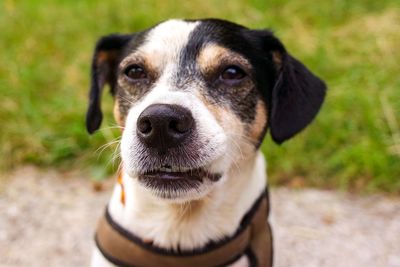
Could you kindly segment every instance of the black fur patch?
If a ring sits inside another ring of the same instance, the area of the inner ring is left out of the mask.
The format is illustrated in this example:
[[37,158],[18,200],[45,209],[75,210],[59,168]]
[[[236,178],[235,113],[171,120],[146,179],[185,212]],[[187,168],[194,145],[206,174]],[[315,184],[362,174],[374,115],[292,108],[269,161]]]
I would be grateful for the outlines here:
[[[202,48],[211,43],[222,46],[237,52],[238,49],[233,49],[232,44],[239,44],[244,47],[248,48],[242,39],[239,32],[245,29],[243,27],[230,23],[218,20],[204,20],[200,25],[196,27],[189,37],[189,41],[182,53],[180,65],[182,66],[181,69],[193,69],[193,67],[187,67],[187,64],[194,64],[190,62],[195,62]],[[233,88],[227,88],[220,83],[213,81],[205,81],[207,89],[205,93],[208,97],[211,103],[225,103],[229,104],[231,110],[237,114],[243,121],[249,123],[255,118],[255,108],[257,100],[257,92],[255,87],[247,91],[245,95],[242,94],[245,92],[239,92]]]
[[101,101],[101,95],[103,87],[106,83],[110,85],[111,93],[115,94],[116,71],[120,54],[122,50],[132,37],[132,35],[121,35],[113,34],[111,35],[100,38],[97,43],[92,61],[91,72],[92,76],[89,97],[89,104],[86,117],[86,126],[89,133],[92,133],[99,128],[102,120]]
[[[137,101],[146,95],[147,92],[149,92],[153,81],[150,80],[142,83],[131,83],[125,82],[124,86],[120,86],[116,80],[115,87],[115,96],[118,101],[118,106],[121,120],[125,121],[126,117],[131,106]],[[135,34],[135,38],[130,41],[124,48],[121,56],[119,59],[118,66],[122,60],[136,51],[143,44],[148,33],[152,28]],[[123,75],[124,69],[120,69],[116,68],[115,71],[117,77]]]
[[[263,43],[254,32],[242,26],[222,20],[212,19],[206,19],[201,22],[190,35],[188,44],[182,52],[181,57],[179,77],[178,81],[182,82],[188,79],[188,77],[198,79],[205,83],[207,89],[204,93],[211,103],[218,105],[224,102],[245,124],[250,124],[255,120],[257,103],[260,98],[269,106],[272,88],[277,74],[272,59],[272,53],[263,49]],[[249,61],[253,68],[251,75],[253,80],[250,88],[227,86],[215,79],[211,81],[205,81],[195,64],[200,52],[207,44],[215,44],[228,49],[241,55]],[[263,136],[260,136],[257,146],[261,143]],[[264,128],[268,127],[266,121]]]

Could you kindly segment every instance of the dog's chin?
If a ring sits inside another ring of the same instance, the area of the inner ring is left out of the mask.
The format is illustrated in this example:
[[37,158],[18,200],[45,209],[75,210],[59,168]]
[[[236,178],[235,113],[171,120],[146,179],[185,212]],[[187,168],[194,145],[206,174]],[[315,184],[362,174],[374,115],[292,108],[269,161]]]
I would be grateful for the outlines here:
[[156,170],[147,171],[137,174],[137,178],[140,186],[153,195],[159,198],[175,202],[182,202],[199,199],[203,198],[212,188],[215,183],[219,181],[222,175],[218,173],[212,173],[203,168],[191,169],[169,168],[164,167]]

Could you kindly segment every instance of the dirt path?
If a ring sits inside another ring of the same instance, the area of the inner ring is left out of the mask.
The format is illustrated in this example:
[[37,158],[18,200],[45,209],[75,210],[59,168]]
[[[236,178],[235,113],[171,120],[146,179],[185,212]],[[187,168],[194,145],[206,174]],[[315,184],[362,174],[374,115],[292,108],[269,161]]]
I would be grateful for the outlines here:
[[[378,195],[366,197],[361,197],[327,191],[309,190],[291,190],[283,188],[272,189],[272,216],[275,244],[275,266],[337,266],[346,267],[371,266],[400,267],[400,198],[393,199]],[[97,192],[93,189],[93,184],[77,173],[61,174],[54,171],[41,172],[31,167],[24,167],[13,174],[13,179],[4,182],[4,177],[0,177],[2,184],[0,195],[0,267],[39,266],[65,267],[74,266],[87,266],[90,257],[93,232],[96,221],[109,197],[112,183],[108,182],[103,185],[103,191]]]

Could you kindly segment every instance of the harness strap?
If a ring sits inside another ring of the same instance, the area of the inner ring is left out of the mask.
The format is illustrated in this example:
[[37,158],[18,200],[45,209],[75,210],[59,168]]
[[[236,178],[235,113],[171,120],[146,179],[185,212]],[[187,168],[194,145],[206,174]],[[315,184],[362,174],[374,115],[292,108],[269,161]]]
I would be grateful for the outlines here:
[[271,232],[267,221],[268,211],[268,204],[266,191],[264,192],[253,205],[251,209],[243,218],[239,228],[233,236],[216,243],[210,243],[201,250],[187,251],[175,251],[163,249],[143,242],[140,238],[129,232],[116,223],[111,217],[107,208],[104,216],[100,220],[95,237],[96,244],[102,254],[111,262],[122,267],[205,267],[224,266],[234,262],[250,250],[255,257],[255,263],[251,266],[271,266],[272,253]]
[[[273,246],[272,233],[270,225],[267,220],[269,213],[269,201],[263,201],[258,209],[265,212],[257,212],[254,217],[251,229],[251,234],[250,249],[254,256],[254,263],[250,266],[254,267],[256,266],[263,267],[271,267],[273,264]],[[265,200],[269,200],[268,191],[266,191],[266,195]]]

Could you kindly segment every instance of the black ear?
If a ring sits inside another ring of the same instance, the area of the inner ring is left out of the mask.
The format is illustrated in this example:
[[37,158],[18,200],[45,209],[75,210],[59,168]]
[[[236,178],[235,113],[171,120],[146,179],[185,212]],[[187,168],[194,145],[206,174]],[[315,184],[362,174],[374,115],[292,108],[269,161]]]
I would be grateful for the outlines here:
[[89,96],[89,104],[86,116],[86,125],[87,131],[91,134],[99,128],[102,120],[101,101],[101,95],[103,87],[107,83],[111,86],[111,94],[115,94],[116,73],[118,62],[124,47],[131,39],[133,35],[123,35],[111,34],[113,35],[106,36],[99,39],[96,45],[92,61],[91,70],[91,82]]
[[[276,38],[274,47],[279,50],[272,51],[272,57],[278,73],[272,93],[270,107],[269,125],[272,137],[275,142],[279,144],[292,137],[306,127],[314,118],[318,112],[324,100],[326,90],[326,86],[324,82],[316,76],[299,61],[287,53],[285,49]],[[276,45],[278,43],[281,45]]]

